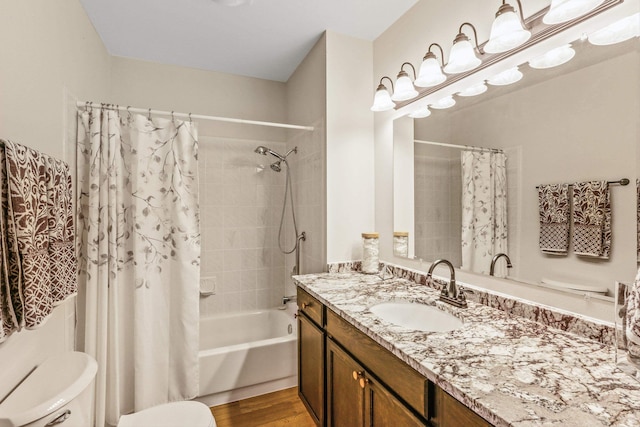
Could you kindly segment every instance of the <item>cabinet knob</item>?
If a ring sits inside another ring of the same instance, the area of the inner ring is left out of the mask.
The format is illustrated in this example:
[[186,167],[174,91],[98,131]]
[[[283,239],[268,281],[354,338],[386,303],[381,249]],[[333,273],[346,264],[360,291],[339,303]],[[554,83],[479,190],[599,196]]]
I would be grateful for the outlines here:
[[357,380],[363,378],[364,374],[364,372],[362,371],[353,371],[352,374],[354,380]]
[[311,306],[311,303],[302,303],[301,308],[304,309],[305,309]]
[[366,385],[367,384],[369,383],[369,379],[362,377],[364,378],[360,378],[359,383],[360,387],[364,389]]

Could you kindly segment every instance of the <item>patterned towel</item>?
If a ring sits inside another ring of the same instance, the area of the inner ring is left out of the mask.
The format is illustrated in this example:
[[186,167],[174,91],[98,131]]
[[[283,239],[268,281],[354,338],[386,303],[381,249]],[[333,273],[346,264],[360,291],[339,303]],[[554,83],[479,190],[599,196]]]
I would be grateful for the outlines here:
[[573,184],[573,224],[574,228],[573,239],[574,252],[578,255],[609,259],[611,247],[611,207],[609,187],[607,181],[592,181]]
[[636,179],[637,193],[637,259],[639,263],[640,261],[640,178]]
[[539,244],[540,250],[544,253],[556,255],[566,255],[568,251],[569,235],[569,213],[568,190],[568,184],[552,184],[548,185],[539,185],[538,190],[540,227]]
[[[10,300],[10,310],[2,310],[8,312],[12,310],[14,323],[9,333],[22,328],[36,328],[49,316],[54,306],[77,292],[77,262],[75,254],[71,183],[68,167],[65,163],[13,142],[0,140],[3,149],[0,155],[3,177],[1,192],[2,209],[0,226],[4,228],[1,245],[2,253],[0,257],[2,266],[1,275],[3,292],[1,301]],[[8,318],[3,314],[3,322]]]
[[626,312],[624,325],[625,333],[629,353],[635,357],[640,357],[640,269],[634,283],[628,288],[626,298]]

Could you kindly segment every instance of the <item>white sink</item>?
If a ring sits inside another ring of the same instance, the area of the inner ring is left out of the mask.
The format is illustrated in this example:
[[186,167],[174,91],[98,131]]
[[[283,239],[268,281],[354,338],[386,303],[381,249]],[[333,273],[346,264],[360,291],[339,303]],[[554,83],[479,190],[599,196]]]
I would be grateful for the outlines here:
[[460,319],[433,306],[418,303],[402,302],[384,302],[372,306],[369,310],[379,318],[395,325],[414,330],[429,332],[448,332],[459,328],[464,324]]

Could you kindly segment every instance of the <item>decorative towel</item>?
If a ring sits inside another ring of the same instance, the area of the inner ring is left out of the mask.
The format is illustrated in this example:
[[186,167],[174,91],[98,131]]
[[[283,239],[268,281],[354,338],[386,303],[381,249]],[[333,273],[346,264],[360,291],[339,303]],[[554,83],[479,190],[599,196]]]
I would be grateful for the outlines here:
[[627,340],[627,349],[630,355],[635,358],[640,358],[640,269],[634,282],[627,291],[626,302],[626,314],[624,327]]
[[[13,306],[12,297],[12,290],[9,272],[9,258],[10,254],[7,228],[8,220],[8,204],[7,177],[4,159],[5,155],[4,145],[0,143],[0,187],[2,190],[0,192],[0,342],[7,337],[13,332],[18,329],[19,325]],[[11,265],[18,265],[16,262]]]
[[637,195],[637,261],[640,262],[640,178],[636,179]]
[[9,297],[16,324],[11,331],[22,328],[36,328],[49,316],[54,306],[77,292],[77,262],[75,253],[71,182],[68,166],[60,161],[13,142],[0,140],[0,145],[4,146],[0,156],[3,173],[7,176],[2,182],[2,225],[5,229],[2,238],[2,287],[9,290]]
[[547,185],[539,185],[538,190],[540,231],[539,240],[539,245],[540,249],[543,253],[555,255],[566,255],[568,251],[569,235],[569,217],[568,184],[551,184]]
[[592,181],[573,184],[573,243],[574,251],[577,255],[595,257],[605,259],[609,258],[611,246],[611,207],[609,186],[607,181]]

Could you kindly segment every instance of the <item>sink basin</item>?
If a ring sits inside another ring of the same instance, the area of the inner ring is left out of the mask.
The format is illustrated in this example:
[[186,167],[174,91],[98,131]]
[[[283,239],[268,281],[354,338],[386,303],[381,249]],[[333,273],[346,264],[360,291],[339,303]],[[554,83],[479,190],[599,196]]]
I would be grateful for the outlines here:
[[371,313],[384,320],[395,325],[414,330],[429,332],[448,332],[459,328],[464,324],[460,319],[433,306],[418,303],[402,302],[386,302],[373,305],[370,309]]

